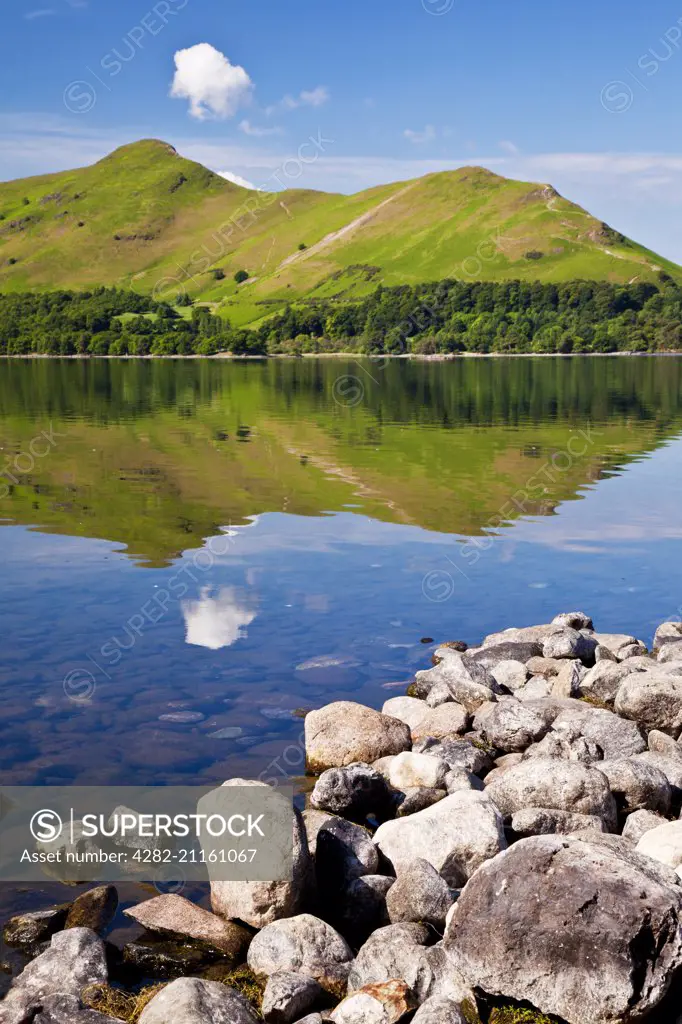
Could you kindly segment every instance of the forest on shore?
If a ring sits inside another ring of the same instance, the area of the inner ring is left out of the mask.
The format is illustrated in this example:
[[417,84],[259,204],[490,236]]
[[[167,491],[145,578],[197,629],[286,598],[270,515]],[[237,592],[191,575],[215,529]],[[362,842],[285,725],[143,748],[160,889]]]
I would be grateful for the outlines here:
[[233,354],[237,356],[348,352],[369,355],[488,353],[545,353],[682,352],[682,288],[663,272],[656,283],[638,282],[625,285],[580,280],[557,284],[515,281],[498,283],[451,280],[389,288],[380,286],[361,301],[311,300],[285,307],[262,321],[250,329],[235,327],[205,304],[194,304],[181,294],[176,306],[127,290],[103,287],[81,292],[16,293],[0,295],[0,354],[148,356]]

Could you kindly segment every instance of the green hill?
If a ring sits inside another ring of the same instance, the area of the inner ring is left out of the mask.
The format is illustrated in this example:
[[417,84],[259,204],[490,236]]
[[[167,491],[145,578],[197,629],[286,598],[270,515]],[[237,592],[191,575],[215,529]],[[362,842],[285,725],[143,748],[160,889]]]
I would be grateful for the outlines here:
[[[302,190],[260,194],[233,184],[198,164],[184,159],[165,142],[145,140],[120,148],[91,167],[0,184],[0,291],[73,288],[115,284],[169,299],[185,288],[193,298],[211,302],[237,324],[253,323],[287,302],[311,296],[349,298],[363,295],[380,283],[391,285],[453,278],[499,280],[516,278],[558,282],[582,277],[620,283],[654,279],[661,269],[682,282],[682,269],[616,232],[548,186],[508,180],[482,168],[469,167],[378,187],[350,196]],[[239,286],[232,280],[237,270],[248,270],[249,280]]]

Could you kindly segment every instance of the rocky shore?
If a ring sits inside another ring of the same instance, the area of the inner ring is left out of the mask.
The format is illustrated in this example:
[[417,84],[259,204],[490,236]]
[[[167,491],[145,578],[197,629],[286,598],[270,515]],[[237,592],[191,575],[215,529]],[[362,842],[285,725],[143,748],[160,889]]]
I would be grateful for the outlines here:
[[158,895],[123,912],[147,931],[121,952],[102,939],[116,911],[117,893],[111,885],[85,891],[71,904],[13,918],[5,927],[5,939],[33,955],[0,1006],[1,1024],[254,1024],[261,1019],[272,1024],[477,1024],[608,1024],[641,1020],[678,1021],[682,985],[682,622],[666,622],[655,633],[652,651],[634,636],[597,633],[587,614],[559,614],[551,623],[492,634],[476,647],[452,640],[435,649],[432,667],[418,673],[406,696],[389,699],[380,711],[341,700],[306,715],[306,756],[315,780],[304,810],[293,815],[294,871],[290,882],[213,882],[210,912],[179,895]]

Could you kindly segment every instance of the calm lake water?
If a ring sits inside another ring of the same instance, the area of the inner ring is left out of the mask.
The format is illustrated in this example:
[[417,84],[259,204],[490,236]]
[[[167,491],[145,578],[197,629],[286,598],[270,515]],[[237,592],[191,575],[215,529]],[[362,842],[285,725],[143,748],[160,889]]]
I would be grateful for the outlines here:
[[490,630],[545,621],[561,610],[584,609],[603,630],[632,631],[649,642],[658,622],[681,615],[682,361],[676,358],[468,359],[452,363],[385,363],[330,360],[231,364],[219,362],[13,361],[0,364],[0,607],[3,641],[0,657],[0,777],[5,784],[156,784],[218,782],[232,776],[302,775],[301,710],[344,697],[376,705],[403,691],[415,671],[428,665],[431,648],[423,638],[478,640]]

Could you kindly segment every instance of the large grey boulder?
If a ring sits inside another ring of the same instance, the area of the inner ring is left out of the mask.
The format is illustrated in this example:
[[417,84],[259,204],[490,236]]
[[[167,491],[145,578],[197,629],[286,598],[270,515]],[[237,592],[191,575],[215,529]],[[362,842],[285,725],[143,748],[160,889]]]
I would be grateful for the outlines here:
[[[291,880],[271,881],[221,881],[211,880],[210,887],[212,908],[215,914],[226,919],[241,921],[255,928],[261,928],[276,920],[294,915],[304,908],[309,897],[314,877],[313,870],[304,823],[299,811],[294,809],[292,820],[293,854],[293,871]],[[244,780],[232,780],[231,784],[245,785]]]
[[423,922],[432,925],[442,931],[444,927],[447,914],[454,902],[454,897],[450,888],[442,877],[428,861],[419,858],[402,867],[395,882],[387,893],[386,904],[390,923],[413,922]]
[[443,877],[450,886],[458,887],[466,882],[480,865],[506,847],[502,819],[496,806],[484,792],[462,790],[448,796],[432,806],[410,816],[386,822],[379,827],[374,836],[374,842],[397,873],[418,858],[428,861]]
[[398,979],[391,979],[381,983],[370,984],[348,996],[332,1011],[329,1019],[337,1024],[395,1024],[399,1021],[407,1020],[406,1016],[416,1005],[407,985]]
[[318,773],[332,767],[344,767],[356,762],[371,763],[382,757],[400,753],[411,748],[410,728],[402,721],[380,713],[373,709],[354,702],[340,701],[327,705],[319,710],[310,712],[305,719],[305,742],[307,763],[310,770]]
[[553,758],[592,764],[603,760],[603,750],[593,739],[587,739],[581,735],[578,728],[568,723],[560,723],[558,727],[550,730],[541,741],[527,748],[524,754],[524,758],[538,757]]
[[648,652],[645,644],[633,636],[624,634],[593,633],[592,637],[596,642],[600,646],[612,653],[615,658],[619,661],[625,660],[634,657],[645,656]]
[[657,660],[659,664],[682,662],[682,637],[678,640],[671,640],[665,643],[658,653]]
[[301,1017],[326,997],[324,991],[315,980],[293,972],[281,972],[269,976],[263,996],[262,1010],[263,1018],[268,1024],[293,1024]]
[[14,981],[2,1005],[2,1024],[23,1024],[24,1019],[31,1022],[35,1013],[49,997],[68,996],[78,1000],[82,989],[87,986],[107,983],[108,977],[104,943],[93,930],[76,927],[55,934],[48,949],[29,963]]
[[565,628],[571,628],[577,630],[586,629],[593,630],[593,621],[591,617],[582,612],[570,612],[560,613],[552,619],[552,625],[556,625]]
[[480,649],[474,652],[469,652],[468,655],[472,660],[490,670],[495,677],[497,677],[497,668],[502,664],[508,662],[520,663],[524,664],[534,657],[542,655],[542,644],[535,642],[504,642],[499,644],[485,645]]
[[450,770],[449,764],[441,758],[427,753],[418,753],[411,751],[406,751],[398,755],[393,759],[389,768],[389,780],[392,787],[400,791],[417,788],[444,788],[446,776]]
[[635,671],[644,671],[638,667],[634,670],[629,666],[629,662],[619,662],[604,660],[599,660],[583,677],[579,684],[580,694],[601,701],[612,706],[614,702],[620,684]]
[[512,698],[497,703],[483,714],[475,715],[474,727],[479,730],[486,741],[494,748],[505,753],[522,752],[531,744],[539,740],[547,733],[549,726],[544,717],[539,714],[531,707]]
[[209,912],[177,894],[163,894],[137,905],[124,910],[124,914],[150,931],[164,935],[182,937],[201,942],[221,951],[230,958],[237,959],[245,954],[251,939],[251,933],[245,928],[232,921],[227,921]]
[[512,659],[502,659],[489,669],[499,685],[513,693],[525,685],[531,673],[526,664],[520,661]]
[[[670,885],[665,884],[652,863],[641,857],[634,863],[610,847],[570,837],[546,836],[522,840],[479,869],[456,903],[444,942],[459,969],[472,983],[490,995],[531,1003],[543,1013],[557,1015],[570,1024],[609,1024],[639,1018],[657,1006],[682,964],[682,896]],[[562,922],[559,939],[556,924]]]
[[275,921],[263,928],[254,938],[250,946],[247,959],[249,967],[258,975],[270,976],[281,971],[297,973],[316,979],[326,990],[343,994],[350,964],[353,959],[352,951],[345,940],[331,925],[309,914],[303,914],[284,920]]
[[660,770],[667,779],[671,788],[671,800],[677,805],[682,799],[682,759],[678,756],[672,756],[648,750],[634,756],[633,760],[651,765]]
[[665,775],[655,766],[634,758],[611,761],[602,761],[596,767],[607,777],[611,791],[615,797],[619,810],[626,813],[644,809],[658,812],[664,815],[669,811],[671,800],[671,787]]
[[382,714],[392,717],[404,722],[412,730],[430,709],[423,700],[407,696],[392,697],[384,703],[382,707]]
[[384,814],[391,802],[391,795],[383,775],[370,765],[361,763],[355,763],[345,767],[328,769],[322,773],[316,783],[311,796],[311,803],[314,808],[362,820],[370,813]]
[[[545,640],[552,635],[562,631],[563,625],[551,624],[544,624],[527,627],[511,627],[499,632],[487,635],[484,639],[482,646],[486,648],[502,644],[532,644],[537,645],[541,648]],[[536,654],[541,654],[541,650],[536,650]]]
[[506,818],[510,819],[515,812],[531,807],[550,808],[600,817],[609,831],[616,831],[616,805],[605,776],[595,768],[581,763],[556,759],[533,758],[524,761],[506,772],[486,789],[486,793]]
[[501,688],[495,679],[486,668],[465,655],[454,653],[433,668],[416,674],[416,684],[428,690],[426,701],[431,707],[449,701],[454,701],[465,707],[468,712],[472,713],[485,702],[494,700],[497,693],[501,692]]
[[550,635],[543,641],[542,652],[543,657],[553,659],[578,659],[587,664],[593,664],[595,659],[595,651],[598,643],[594,638],[569,627],[565,627]]
[[682,730],[682,678],[667,673],[647,672],[633,674],[625,679],[619,686],[615,700],[615,710],[620,715],[637,722],[646,729],[657,729],[677,738]]
[[669,621],[659,625],[654,635],[653,646],[655,650],[661,648],[666,641],[670,640],[677,640],[682,639],[682,622],[678,621]]
[[234,990],[218,982],[201,980],[197,978],[179,978],[160,990],[145,1007],[139,1019],[139,1024],[258,1024],[258,1018],[245,999]]
[[434,708],[427,708],[427,712],[411,729],[413,743],[426,737],[433,737],[437,739],[456,736],[467,731],[470,719],[470,715],[463,706],[453,701],[449,701]]

